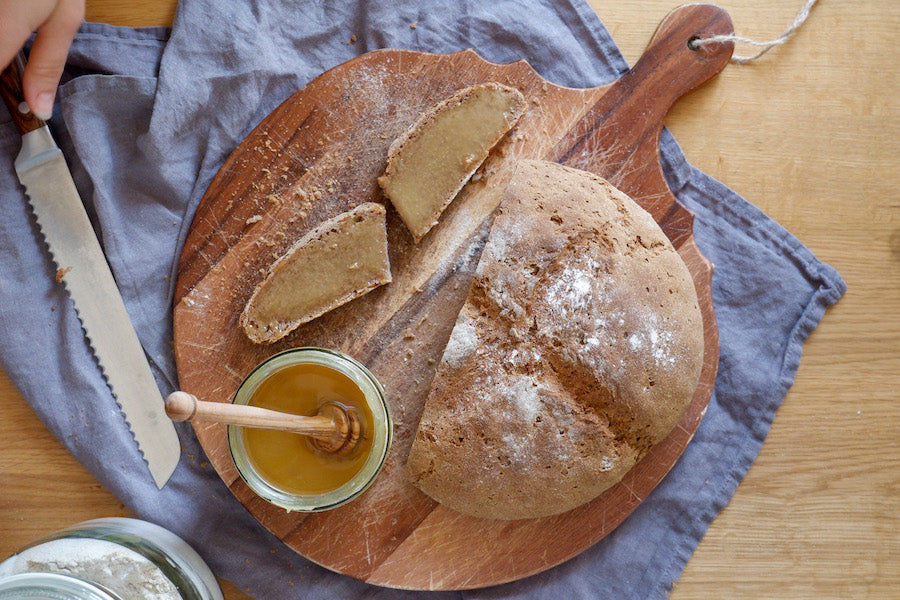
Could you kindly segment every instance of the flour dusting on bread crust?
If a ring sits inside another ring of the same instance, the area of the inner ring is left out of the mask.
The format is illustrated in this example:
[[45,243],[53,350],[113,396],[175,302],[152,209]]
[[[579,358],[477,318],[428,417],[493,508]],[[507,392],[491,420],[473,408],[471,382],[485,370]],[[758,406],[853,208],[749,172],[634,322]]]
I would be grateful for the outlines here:
[[542,161],[521,161],[496,218],[471,289],[437,371],[407,463],[408,476],[419,488],[450,508],[483,518],[514,519],[543,517],[569,510],[591,500],[620,480],[649,449],[669,433],[689,403],[699,378],[703,352],[702,321],[692,278],[678,254],[648,213],[604,180],[589,173]]

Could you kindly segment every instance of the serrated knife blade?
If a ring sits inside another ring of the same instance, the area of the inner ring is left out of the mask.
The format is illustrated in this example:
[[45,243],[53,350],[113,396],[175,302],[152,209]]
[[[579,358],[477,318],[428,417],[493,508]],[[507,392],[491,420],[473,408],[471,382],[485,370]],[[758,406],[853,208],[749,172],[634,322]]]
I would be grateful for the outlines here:
[[180,456],[180,445],[173,423],[166,415],[162,398],[113,276],[74,184],[68,166],[47,125],[28,110],[21,87],[21,74],[24,67],[24,56],[20,55],[0,76],[0,92],[22,137],[22,146],[15,162],[15,170],[25,190],[37,222],[57,269],[57,279],[62,281],[73,303],[89,343],[156,484],[161,489],[174,471]]

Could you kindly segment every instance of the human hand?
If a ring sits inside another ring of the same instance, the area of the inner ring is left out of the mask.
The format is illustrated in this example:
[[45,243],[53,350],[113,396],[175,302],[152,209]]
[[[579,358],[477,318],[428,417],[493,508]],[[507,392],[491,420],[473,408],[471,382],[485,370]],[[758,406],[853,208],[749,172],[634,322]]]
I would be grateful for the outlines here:
[[23,78],[23,89],[26,102],[33,113],[42,120],[50,119],[57,88],[72,40],[84,17],[85,0],[0,0],[0,66],[4,68],[11,63],[32,32],[36,33]]

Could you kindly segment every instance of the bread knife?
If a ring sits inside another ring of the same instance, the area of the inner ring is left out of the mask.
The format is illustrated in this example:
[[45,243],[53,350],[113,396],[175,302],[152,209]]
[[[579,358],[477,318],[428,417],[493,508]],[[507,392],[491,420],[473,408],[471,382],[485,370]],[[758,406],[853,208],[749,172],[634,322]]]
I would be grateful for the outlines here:
[[25,63],[24,54],[20,54],[0,75],[0,93],[22,137],[21,149],[15,161],[15,169],[57,270],[56,279],[62,281],[73,303],[87,339],[105,378],[157,486],[161,489],[174,471],[180,456],[180,445],[173,423],[165,413],[163,400],[112,274],[73,181],[66,162],[47,125],[32,113],[25,102],[21,82]]

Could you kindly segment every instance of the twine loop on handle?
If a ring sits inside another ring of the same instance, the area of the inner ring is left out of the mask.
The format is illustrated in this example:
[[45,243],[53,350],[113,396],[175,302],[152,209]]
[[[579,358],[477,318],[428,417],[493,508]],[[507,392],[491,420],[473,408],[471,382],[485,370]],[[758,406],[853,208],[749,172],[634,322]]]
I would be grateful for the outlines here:
[[795,34],[808,18],[812,8],[818,0],[807,0],[795,17],[791,25],[777,38],[767,41],[759,41],[736,35],[721,35],[692,39],[689,43],[691,49],[696,50],[710,44],[726,42],[742,43],[761,48],[757,53],[749,56],[732,56],[731,61],[737,64],[745,64],[761,56],[777,45],[783,44]]

